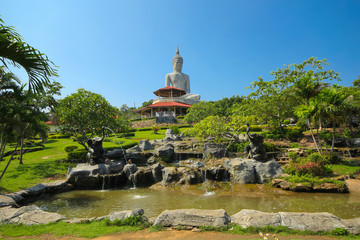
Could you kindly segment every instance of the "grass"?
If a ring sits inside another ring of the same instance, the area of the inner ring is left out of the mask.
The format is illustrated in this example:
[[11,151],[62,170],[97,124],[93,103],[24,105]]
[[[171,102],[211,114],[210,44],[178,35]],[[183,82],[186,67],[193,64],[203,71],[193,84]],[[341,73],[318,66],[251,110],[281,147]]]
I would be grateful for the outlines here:
[[[0,231],[2,236],[10,237],[31,236],[37,236],[45,234],[51,234],[58,237],[63,236],[67,236],[91,238],[112,234],[127,232],[133,232],[146,229],[150,232],[165,231],[168,229],[162,226],[153,226],[132,224],[130,220],[129,225],[117,224],[109,224],[107,219],[99,221],[87,222],[76,224],[70,224],[62,222],[43,225],[32,225],[30,226],[15,224],[0,225]],[[259,240],[261,235],[269,234],[278,236],[295,235],[302,236],[311,235],[320,235],[342,237],[342,239],[360,239],[360,236],[351,235],[344,229],[335,229],[331,232],[319,232],[307,231],[293,230],[283,226],[271,227],[273,226],[259,227],[252,227],[244,228],[235,224],[231,224],[227,227],[219,228],[203,226],[199,228],[204,231],[214,231],[232,234],[242,235],[251,234],[259,234]]]
[[346,175],[353,176],[359,173],[360,171],[360,166],[356,166],[340,165],[330,165],[330,167],[333,171],[335,173],[338,175]]
[[[65,178],[66,176],[67,170],[70,165],[69,163],[62,163],[61,160],[66,158],[65,146],[70,145],[75,145],[71,139],[51,139],[43,145],[46,147],[42,150],[24,154],[23,157],[23,164],[19,165],[18,155],[15,155],[15,157],[10,164],[4,176],[0,181],[0,190],[2,193],[7,192],[13,192],[30,187],[40,183],[53,181],[53,179]],[[4,158],[5,161],[0,161],[0,171],[2,172],[6,165],[10,157],[10,156]]]
[[56,223],[52,223],[44,225],[34,225],[28,226],[24,225],[12,224],[0,225],[0,231],[2,236],[12,237],[29,236],[37,236],[45,234],[51,234],[59,237],[62,236],[69,236],[91,238],[102,236],[109,234],[125,232],[133,232],[145,229],[140,226],[115,226],[117,225],[112,226],[106,225],[105,221],[93,221],[93,222],[78,224],[70,224],[62,222]]
[[315,177],[308,175],[292,175],[289,177],[284,178],[285,180],[294,184],[297,183],[301,183],[306,186],[312,186],[312,187],[323,184],[324,183],[331,183],[335,184],[340,187],[342,187],[346,184],[343,181],[331,179],[332,178],[325,178]]

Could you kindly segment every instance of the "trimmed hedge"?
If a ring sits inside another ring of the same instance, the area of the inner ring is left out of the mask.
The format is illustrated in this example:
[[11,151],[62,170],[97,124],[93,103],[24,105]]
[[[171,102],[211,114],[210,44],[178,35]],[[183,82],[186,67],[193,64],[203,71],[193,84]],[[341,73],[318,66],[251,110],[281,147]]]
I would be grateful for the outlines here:
[[79,149],[81,150],[75,150],[71,152],[68,152],[67,159],[67,161],[72,162],[86,162],[86,156],[88,152],[88,151],[84,149]]
[[69,145],[71,146],[67,146],[64,148],[65,152],[69,153],[70,152],[74,151],[74,150],[78,149],[78,146],[74,145]]

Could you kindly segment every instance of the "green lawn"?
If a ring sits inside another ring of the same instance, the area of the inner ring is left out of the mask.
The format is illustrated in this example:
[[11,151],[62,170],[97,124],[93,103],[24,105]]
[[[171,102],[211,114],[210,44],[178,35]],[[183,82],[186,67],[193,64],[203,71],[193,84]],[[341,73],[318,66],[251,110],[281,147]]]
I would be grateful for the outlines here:
[[[63,148],[68,145],[74,145],[73,140],[71,139],[51,139],[43,145],[46,147],[42,150],[24,154],[23,157],[23,163],[21,166],[18,159],[19,155],[16,155],[10,164],[4,176],[0,181],[0,188],[1,192],[12,192],[33,186],[39,183],[52,181],[55,178],[65,178],[68,168],[70,164],[59,161],[66,158],[66,153]],[[10,157],[4,157],[5,161],[0,162],[0,171],[2,172],[6,165]]]
[[[69,166],[74,166],[75,164],[62,161],[68,156],[64,150],[65,146],[74,145],[80,149],[84,148],[83,147],[69,138],[59,138],[57,139],[50,139],[44,144],[45,148],[42,150],[24,154],[23,157],[23,163],[21,166],[18,159],[19,155],[16,155],[10,164],[4,176],[0,181],[0,192],[3,193],[13,192],[28,188],[40,183],[55,181],[55,179],[65,179],[67,171]],[[120,145],[116,144],[116,140],[119,140],[124,148],[131,146],[143,139],[147,139],[151,140],[165,138],[165,130],[160,130],[158,134],[154,134],[153,131],[141,131],[135,132],[135,136],[127,139],[123,138],[118,139],[114,136],[107,137],[103,143],[103,148],[109,148],[120,147]],[[10,157],[10,156],[4,158],[4,161],[0,161],[0,174],[2,173]],[[8,144],[6,151],[14,150],[14,146]],[[26,148],[36,148],[27,146]]]

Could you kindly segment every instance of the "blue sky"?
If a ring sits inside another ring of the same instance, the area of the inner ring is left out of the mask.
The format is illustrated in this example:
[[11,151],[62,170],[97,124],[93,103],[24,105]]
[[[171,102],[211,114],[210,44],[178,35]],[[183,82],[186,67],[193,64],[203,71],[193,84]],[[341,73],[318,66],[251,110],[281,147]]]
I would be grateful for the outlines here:
[[[1,0],[0,15],[7,25],[14,26],[29,44],[46,54],[59,68],[60,77],[56,79],[64,86],[62,98],[82,88],[101,94],[114,106],[119,107],[123,104],[139,107],[145,101],[155,98],[154,91],[165,86],[165,75],[173,70],[171,64],[177,44],[184,59],[183,72],[190,76],[191,92],[200,94],[203,100],[217,100],[235,95],[247,95],[250,90],[244,89],[260,76],[267,80],[273,80],[270,71],[282,68],[285,64],[300,63],[312,56],[327,59],[330,69],[340,73],[342,80],[341,85],[350,86],[360,73],[360,0],[234,0],[185,0],[179,1],[165,0],[33,0]],[[22,70],[16,73],[26,82],[26,76]]]

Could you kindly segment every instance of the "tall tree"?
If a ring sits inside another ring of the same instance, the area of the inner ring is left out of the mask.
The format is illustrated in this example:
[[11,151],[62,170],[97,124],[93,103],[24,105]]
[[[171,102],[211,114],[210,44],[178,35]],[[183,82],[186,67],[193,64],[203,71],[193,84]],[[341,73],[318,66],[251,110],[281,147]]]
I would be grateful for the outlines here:
[[56,110],[56,114],[62,123],[63,132],[64,131],[72,135],[80,145],[82,145],[85,149],[89,149],[86,143],[89,134],[93,135],[99,133],[103,126],[112,128],[113,127],[118,127],[115,120],[118,113],[117,109],[109,104],[108,102],[102,95],[91,92],[84,89],[78,89],[77,92],[70,95],[59,101]]

